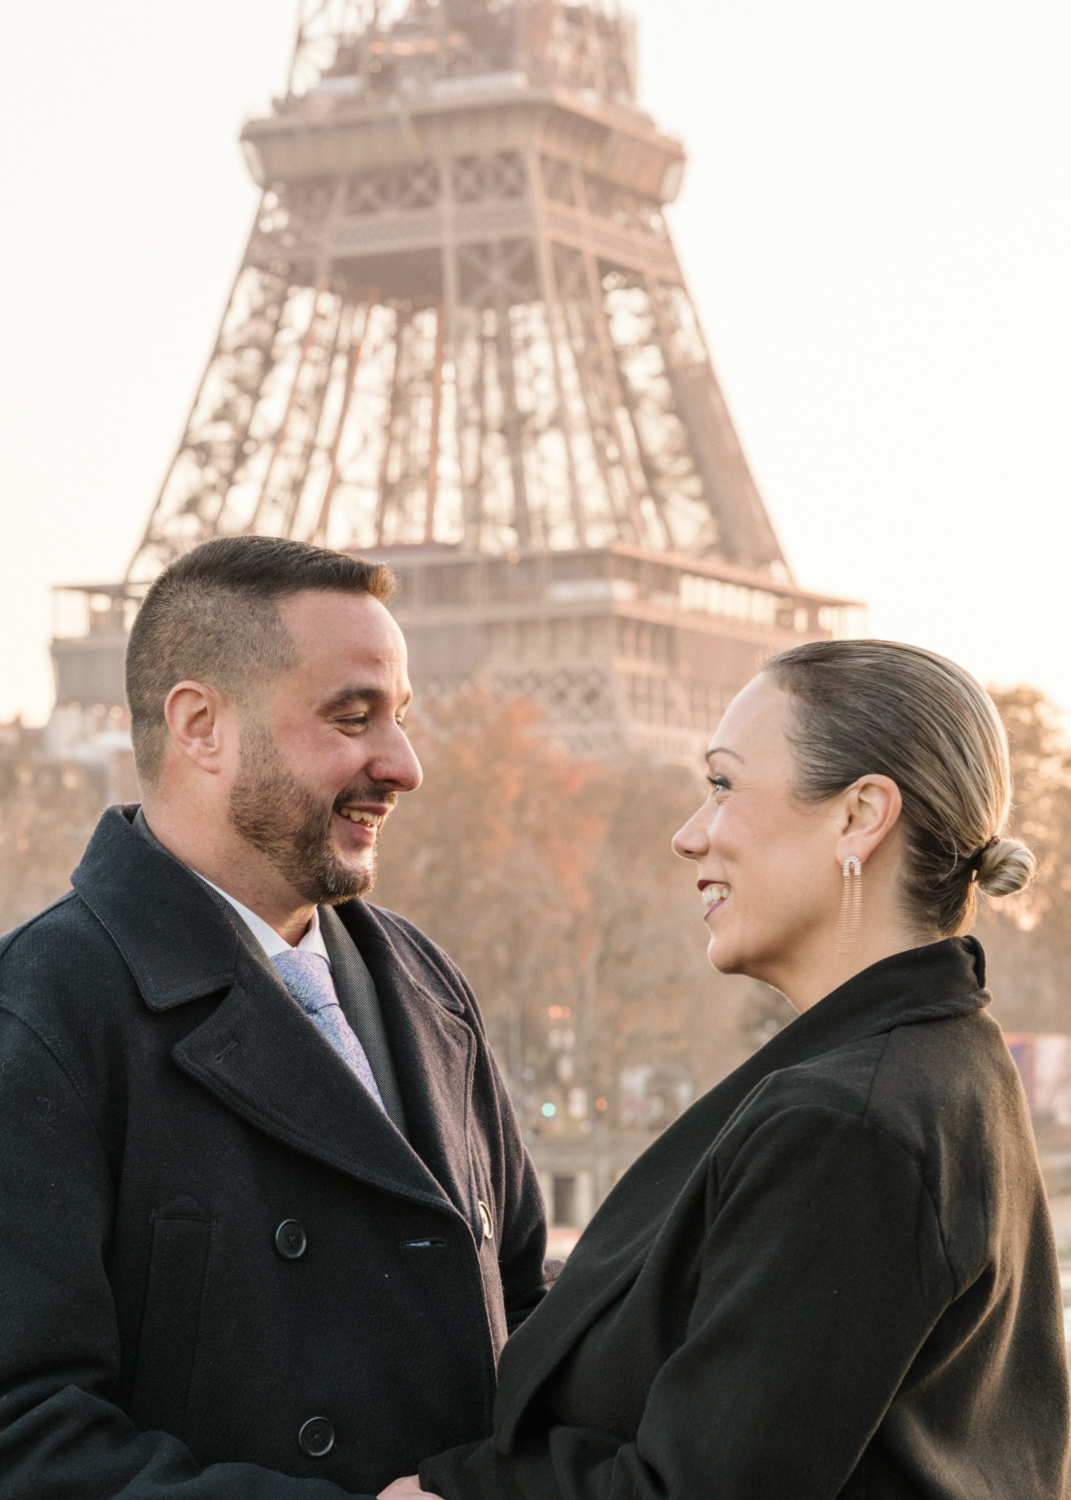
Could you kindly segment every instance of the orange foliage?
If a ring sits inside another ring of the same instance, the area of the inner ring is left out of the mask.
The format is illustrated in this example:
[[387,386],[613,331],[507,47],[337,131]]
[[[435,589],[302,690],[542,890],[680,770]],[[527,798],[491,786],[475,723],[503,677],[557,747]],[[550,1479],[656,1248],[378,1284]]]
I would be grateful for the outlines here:
[[[702,794],[696,777],[635,762],[613,768],[569,759],[540,725],[540,710],[525,700],[504,701],[474,690],[426,707],[414,724],[414,743],[425,767],[425,784],[394,812],[383,837],[379,883],[373,898],[411,918],[450,952],[475,988],[522,1120],[532,1129],[583,1131],[600,1096],[615,1123],[662,1124],[743,1056],[735,982],[716,977],[705,961],[705,938],[690,872],[670,851],[669,839]],[[552,1123],[541,1111],[553,1105]]]

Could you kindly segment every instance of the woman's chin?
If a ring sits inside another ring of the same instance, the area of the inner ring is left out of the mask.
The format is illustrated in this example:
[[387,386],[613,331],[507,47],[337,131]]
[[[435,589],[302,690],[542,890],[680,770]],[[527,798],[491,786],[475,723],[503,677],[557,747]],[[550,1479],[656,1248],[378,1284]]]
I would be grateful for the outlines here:
[[732,931],[719,932],[711,932],[707,948],[708,961],[717,972],[729,976],[739,976],[762,980],[768,983],[767,974],[770,968],[769,954],[754,944],[735,940]]
[[716,936],[711,936],[707,949],[708,961],[717,972],[728,975],[747,973],[746,968],[742,967],[743,957],[732,945]]

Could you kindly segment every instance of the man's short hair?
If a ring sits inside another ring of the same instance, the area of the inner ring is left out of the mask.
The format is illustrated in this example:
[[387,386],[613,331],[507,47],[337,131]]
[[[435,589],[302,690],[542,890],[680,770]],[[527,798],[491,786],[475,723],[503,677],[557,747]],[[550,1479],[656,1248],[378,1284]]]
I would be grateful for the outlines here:
[[387,566],[297,541],[256,536],[214,539],[172,562],[151,586],[135,620],[126,655],[125,677],[137,774],[145,785],[157,778],[168,734],[164,710],[169,691],[183,679],[204,682],[244,705],[251,689],[297,665],[296,649],[278,608],[282,601],[304,591],[366,594],[384,603],[393,593],[395,579]]

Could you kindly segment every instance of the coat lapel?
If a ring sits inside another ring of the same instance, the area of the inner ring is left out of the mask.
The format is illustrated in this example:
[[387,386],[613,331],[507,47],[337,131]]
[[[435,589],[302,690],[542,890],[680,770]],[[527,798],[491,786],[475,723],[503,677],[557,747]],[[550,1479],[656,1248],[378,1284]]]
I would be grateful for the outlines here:
[[242,952],[233,985],[213,1013],[174,1047],[171,1054],[177,1066],[204,1086],[227,1107],[270,1136],[369,1185],[442,1209],[451,1205],[433,1175],[282,986]]
[[438,969],[427,962],[407,933],[406,925],[357,899],[337,908],[340,918],[360,951],[375,985],[400,1091],[411,1144],[459,1212],[468,1220],[479,1239],[481,1218],[472,1191],[472,1166],[469,1155],[469,1132],[476,1040],[465,1016],[465,1004]]
[[[71,882],[120,949],[148,1008],[160,1012],[217,992],[222,996],[213,1013],[172,1048],[174,1063],[227,1107],[273,1138],[368,1184],[472,1219],[455,1184],[436,1181],[434,1161],[417,1155],[294,1002],[257,945],[239,933],[198,878],[163,848],[149,843],[132,826],[136,806],[107,809]],[[422,995],[402,1001],[420,1017],[416,1023],[399,1022],[399,1034],[419,1033],[419,1042],[405,1049],[407,1068],[406,1104],[419,1095],[419,1065],[429,1068],[437,1104],[442,1091],[433,1056],[435,1017],[422,1015],[430,996]],[[443,1036],[449,1041],[439,1065],[455,1087],[468,1065],[457,1062],[473,1039],[464,1023],[451,1015]],[[405,975],[392,982],[386,973],[374,975],[387,1010],[395,993],[406,995]],[[463,1089],[451,1100],[453,1113],[467,1097]],[[421,1138],[434,1135],[422,1116]]]
[[321,933],[331,961],[332,977],[341,1009],[361,1043],[376,1080],[384,1108],[401,1133],[408,1138],[408,1131],[393,1059],[390,1054],[379,1001],[371,976],[356,946],[333,907],[322,906],[319,913]]

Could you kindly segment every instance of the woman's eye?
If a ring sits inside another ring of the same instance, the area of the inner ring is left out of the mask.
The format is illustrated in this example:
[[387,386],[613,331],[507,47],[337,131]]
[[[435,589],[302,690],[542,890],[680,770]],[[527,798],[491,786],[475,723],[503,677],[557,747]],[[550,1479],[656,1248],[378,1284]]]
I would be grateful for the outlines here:
[[725,776],[718,775],[716,776],[709,776],[706,778],[714,792],[731,789],[731,784]]

